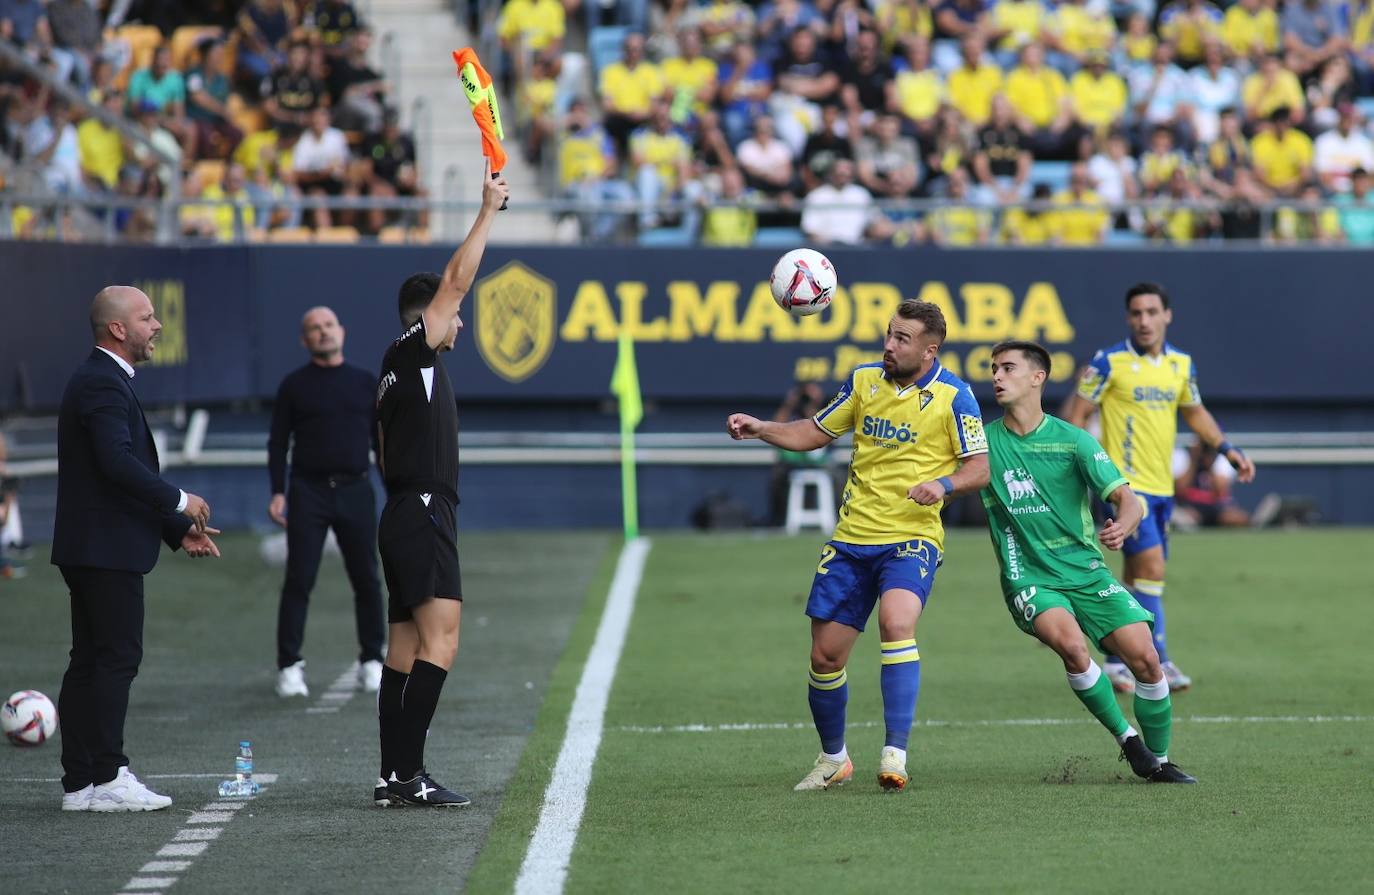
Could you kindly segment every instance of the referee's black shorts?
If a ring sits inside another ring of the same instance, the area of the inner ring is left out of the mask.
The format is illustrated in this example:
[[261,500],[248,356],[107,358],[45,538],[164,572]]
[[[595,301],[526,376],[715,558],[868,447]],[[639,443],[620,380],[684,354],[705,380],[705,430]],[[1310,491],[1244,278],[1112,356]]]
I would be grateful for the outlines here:
[[405,492],[390,496],[381,515],[378,538],[383,568],[389,594],[388,621],[394,623],[412,620],[413,608],[432,597],[462,600],[461,578],[456,541],[456,507],[448,495],[434,493]]

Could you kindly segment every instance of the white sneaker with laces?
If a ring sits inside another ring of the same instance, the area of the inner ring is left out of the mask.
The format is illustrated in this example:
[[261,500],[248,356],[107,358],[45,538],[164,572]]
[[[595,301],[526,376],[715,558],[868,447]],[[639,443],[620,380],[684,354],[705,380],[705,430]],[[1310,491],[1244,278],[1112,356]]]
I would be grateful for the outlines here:
[[794,787],[794,791],[824,790],[834,786],[841,786],[853,776],[853,761],[846,755],[843,761],[837,761],[826,758],[823,752],[818,757],[814,766],[808,774]]
[[279,670],[276,686],[276,693],[283,698],[295,696],[309,697],[309,691],[304,679],[305,660],[301,660],[294,664]]
[[63,792],[62,811],[86,811],[90,810],[92,794],[94,789],[93,785],[89,784],[76,792]]
[[365,692],[374,693],[379,691],[381,682],[383,663],[376,660],[371,660],[357,664],[357,679]]
[[164,809],[172,805],[172,798],[158,794],[149,789],[125,766],[120,768],[116,778],[110,782],[93,786],[88,811],[103,813],[148,811]]

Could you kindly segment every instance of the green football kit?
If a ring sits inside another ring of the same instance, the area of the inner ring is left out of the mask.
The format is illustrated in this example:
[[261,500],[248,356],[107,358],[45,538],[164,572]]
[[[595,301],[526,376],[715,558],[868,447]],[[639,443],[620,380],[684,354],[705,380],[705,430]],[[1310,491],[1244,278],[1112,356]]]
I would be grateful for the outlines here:
[[1154,618],[1111,573],[1095,540],[1096,531],[1090,509],[1090,494],[1105,499],[1127,481],[1099,443],[1086,432],[1047,413],[1035,430],[1023,436],[1009,431],[1001,419],[986,425],[991,481],[980,491],[1000,569],[1001,587],[1009,610],[1020,629],[1034,637],[1034,617],[1054,606],[1070,611],[1092,643],[1102,648],[1102,639],[1123,626],[1142,621],[1152,626]]

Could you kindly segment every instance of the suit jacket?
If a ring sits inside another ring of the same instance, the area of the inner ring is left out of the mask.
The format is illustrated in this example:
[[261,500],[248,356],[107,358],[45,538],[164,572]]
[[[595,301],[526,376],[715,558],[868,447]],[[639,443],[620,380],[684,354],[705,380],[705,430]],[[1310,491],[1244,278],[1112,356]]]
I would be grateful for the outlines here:
[[176,550],[191,525],[190,518],[175,511],[181,495],[178,488],[160,478],[158,457],[152,435],[126,372],[110,356],[95,348],[69,380],[61,404],[58,431],[58,482],[55,525],[51,561],[56,565],[89,567],[146,574],[156,565],[161,540]]

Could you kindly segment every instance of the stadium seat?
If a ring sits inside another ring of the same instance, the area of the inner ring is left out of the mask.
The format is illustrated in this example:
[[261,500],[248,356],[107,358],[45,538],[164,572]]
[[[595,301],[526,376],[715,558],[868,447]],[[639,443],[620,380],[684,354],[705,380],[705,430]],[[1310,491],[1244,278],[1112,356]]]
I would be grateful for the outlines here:
[[312,239],[313,233],[308,227],[290,227],[268,230],[267,241],[273,243],[309,243]]
[[258,132],[266,127],[267,120],[264,112],[260,108],[248,106],[238,92],[230,93],[226,105],[229,119],[231,123],[242,131],[245,135]]
[[1037,161],[1032,164],[1030,179],[1032,184],[1044,183],[1050,186],[1052,192],[1058,192],[1068,187],[1071,170],[1071,163],[1061,161]]
[[1136,247],[1148,245],[1148,241],[1144,235],[1134,230],[1121,230],[1113,229],[1108,231],[1103,244],[1115,247]]
[[149,65],[154,51],[162,42],[162,35],[157,27],[145,25],[123,25],[115,33],[116,39],[122,40],[128,43],[130,50],[130,63],[117,77],[117,84],[121,90],[125,89],[132,72]]
[[352,226],[334,226],[321,228],[315,231],[314,242],[328,244],[351,244],[359,241],[359,232]]
[[399,225],[383,227],[377,234],[378,242],[382,244],[392,245],[401,244],[428,244],[430,238],[428,229],[414,228],[409,228]]
[[193,58],[197,45],[203,40],[220,38],[223,32],[218,26],[202,25],[187,25],[177,28],[170,39],[171,59],[173,67],[184,72],[192,67]]
[[687,247],[693,245],[693,232],[681,227],[672,227],[649,230],[640,233],[638,239],[638,245],[648,247]]
[[804,235],[799,228],[783,227],[764,227],[757,230],[752,244],[756,247],[771,247],[792,248],[803,245],[805,241]]
[[207,159],[196,162],[192,170],[194,176],[198,178],[199,182],[203,185],[217,184],[222,182],[226,165],[226,161],[215,159]]
[[592,60],[594,77],[599,77],[602,69],[620,59],[624,40],[631,29],[627,26],[600,26],[591,31],[588,41],[588,50]]

